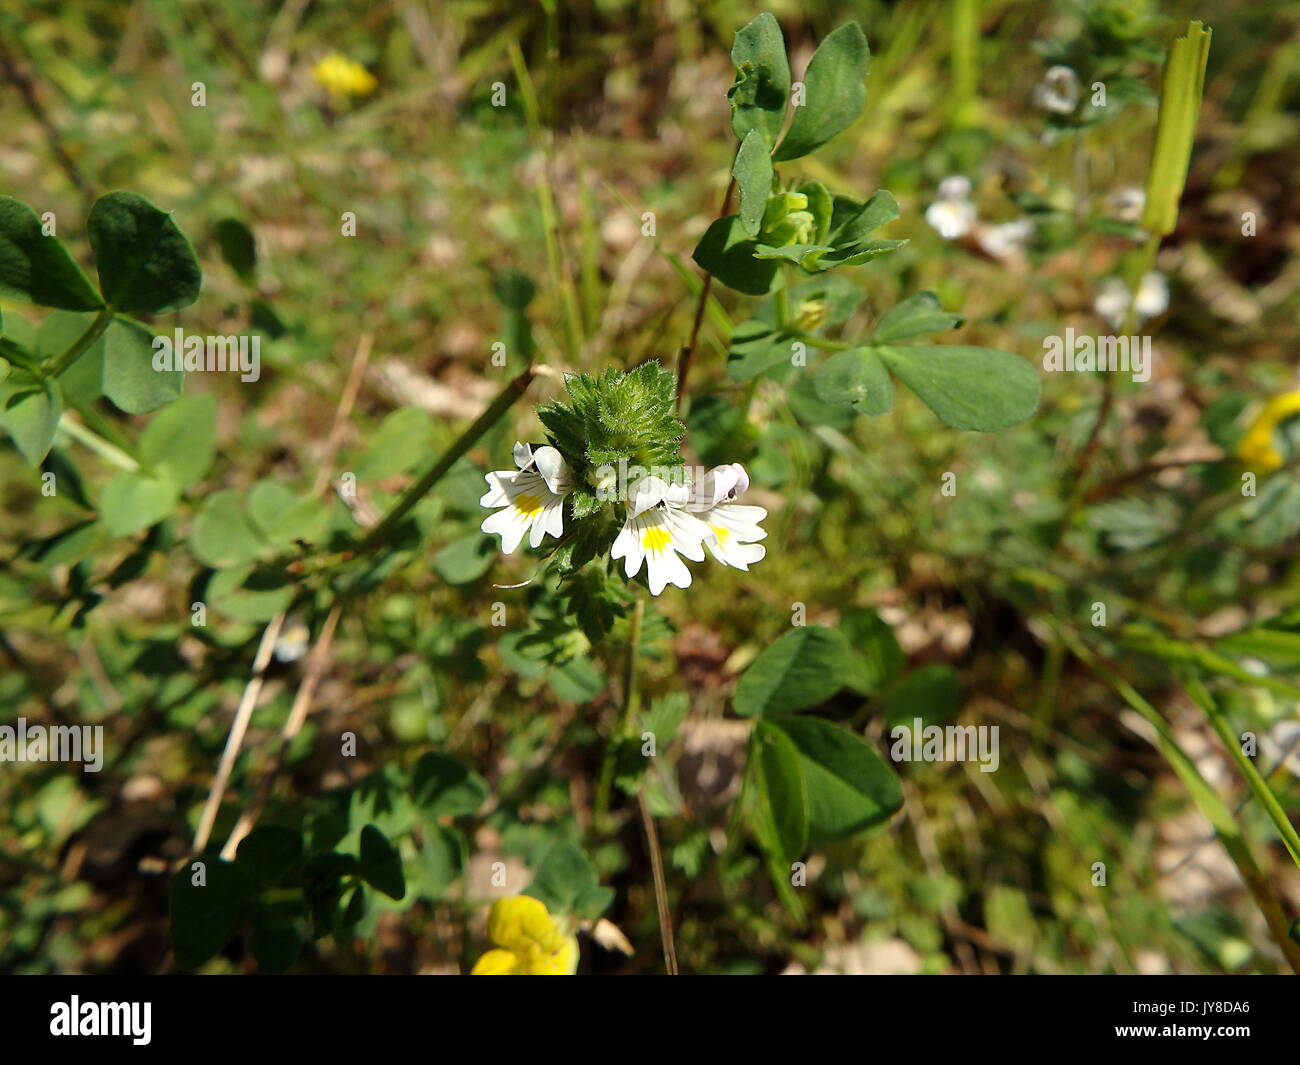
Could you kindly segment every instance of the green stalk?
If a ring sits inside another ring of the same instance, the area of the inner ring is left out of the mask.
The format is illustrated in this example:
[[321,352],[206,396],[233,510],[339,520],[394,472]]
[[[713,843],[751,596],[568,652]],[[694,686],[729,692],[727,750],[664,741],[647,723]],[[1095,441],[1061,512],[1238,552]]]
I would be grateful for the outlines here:
[[1185,185],[1199,112],[1212,31],[1204,29],[1200,21],[1189,21],[1185,36],[1174,40],[1164,69],[1156,134],[1147,176],[1145,205],[1141,225],[1147,232],[1157,236],[1167,235],[1173,231],[1177,220],[1179,202]]
[[952,94],[949,115],[951,125],[959,129],[971,123],[978,78],[977,67],[977,48],[979,36],[979,0],[956,0],[951,9],[952,28],[951,49]]
[[357,546],[356,555],[365,554],[384,544],[394,528],[486,431],[496,423],[527,389],[535,373],[531,365],[507,384],[486,409],[443,454],[426,473],[404,491],[390,511],[370,531]]
[[58,429],[112,464],[125,471],[132,472],[139,470],[139,463],[127,453],[97,435],[79,421],[65,413],[60,416]]
[[1245,777],[1253,793],[1277,828],[1283,842],[1295,863],[1300,867],[1300,835],[1270,788],[1254,764],[1241,748],[1240,742],[1222,710],[1199,678],[1191,677],[1187,684],[1188,693],[1204,712],[1232,758]]
[[594,805],[593,822],[598,829],[603,829],[607,823],[617,751],[639,707],[639,696],[637,666],[644,610],[644,599],[637,594],[629,622],[629,635],[624,680],[624,702],[621,712],[609,737],[602,758]]
[[778,328],[784,330],[789,326],[789,313],[788,290],[783,286],[774,293],[774,307],[776,315]]
[[113,310],[109,307],[104,307],[79,338],[42,373],[43,378],[57,377],[68,369],[106,330],[113,319]]

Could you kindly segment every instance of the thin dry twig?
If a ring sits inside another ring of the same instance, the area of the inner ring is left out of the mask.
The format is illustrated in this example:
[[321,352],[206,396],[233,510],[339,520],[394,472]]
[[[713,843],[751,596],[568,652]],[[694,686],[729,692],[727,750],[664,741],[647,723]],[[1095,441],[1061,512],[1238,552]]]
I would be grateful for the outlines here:
[[336,601],[327,616],[320,635],[309,656],[304,678],[297,691],[290,714],[281,732],[280,745],[270,765],[262,776],[255,797],[241,816],[221,852],[221,857],[228,861],[233,860],[239,845],[252,829],[269,799],[274,782],[285,763],[291,744],[303,727],[320,681],[326,667],[333,638],[342,610],[342,602]]
[[653,816],[643,789],[638,791],[638,803],[651,862],[659,927],[667,975],[679,975],[674,939],[671,914],[668,902],[662,855]]
[[[264,675],[287,614],[281,611],[271,619],[264,630],[248,681],[232,724],[217,772],[207,797],[194,840],[193,853],[201,853],[208,843],[222,799],[263,685]],[[313,494],[320,495],[329,484],[332,465],[342,440],[343,432],[357,396],[373,344],[373,336],[365,333],[359,339],[348,378],[336,409],[334,419],[318,469],[313,488]]]

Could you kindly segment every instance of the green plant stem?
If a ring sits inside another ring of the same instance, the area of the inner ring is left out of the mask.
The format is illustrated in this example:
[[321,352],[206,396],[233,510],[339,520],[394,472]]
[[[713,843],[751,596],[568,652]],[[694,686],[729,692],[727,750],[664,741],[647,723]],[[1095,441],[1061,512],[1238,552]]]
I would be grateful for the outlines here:
[[979,0],[957,0],[951,10],[951,56],[952,96],[949,102],[948,119],[951,127],[959,129],[971,125],[978,81],[977,50],[979,39]]
[[98,314],[94,320],[74,343],[49,366],[45,368],[42,374],[44,378],[57,377],[73,365],[81,356],[106,330],[113,319],[114,313],[111,307],[105,307]]
[[626,734],[639,706],[639,696],[637,666],[644,609],[644,599],[638,593],[629,620],[629,635],[624,677],[624,702],[619,716],[610,734],[603,754],[594,802],[593,821],[598,830],[602,831],[606,828],[618,747]]
[[1289,934],[1290,924],[1280,898],[1259,865],[1234,815],[1218,794],[1203,778],[1192,760],[1178,744],[1164,719],[1156,709],[1119,676],[1113,664],[1103,662],[1063,627],[1049,621],[1051,626],[1074,654],[1100,678],[1112,687],[1155,730],[1158,748],[1189,793],[1202,814],[1211,824],[1217,837],[1236,866],[1253,900],[1263,916],[1273,938],[1293,970],[1300,975],[1300,945]]
[[535,374],[534,368],[529,366],[504,387],[484,411],[443,454],[423,476],[405,490],[391,509],[370,531],[356,548],[356,555],[366,554],[386,543],[394,528],[410,511],[441,479],[448,471],[475,443],[525,392]]
[[139,463],[127,453],[97,435],[79,421],[64,412],[59,419],[59,429],[73,439],[120,469],[130,472],[139,471]]
[[[1103,377],[1103,393],[1097,416],[1077,462],[1066,496],[1067,503],[1058,538],[1062,541],[1083,501],[1088,473],[1099,446],[1102,433],[1113,409],[1115,396],[1114,375],[1106,373]],[[1152,234],[1144,246],[1136,268],[1126,273],[1126,282],[1129,286],[1130,300],[1126,311],[1122,335],[1129,336],[1135,327],[1137,290],[1141,280],[1154,266],[1162,237]]]
[[789,307],[788,290],[783,287],[775,292],[773,297],[778,329],[785,330],[789,324]]
[[[708,305],[713,281],[712,275],[706,272],[699,294],[688,343],[680,350],[677,368],[676,405],[679,410],[686,392],[689,374],[698,343],[701,328],[706,309]],[[736,180],[732,176],[727,187],[718,216],[719,218],[727,216],[737,185]]]
[[1300,868],[1300,836],[1276,797],[1254,764],[1241,748],[1240,742],[1222,710],[1199,678],[1193,677],[1187,681],[1188,693],[1204,712],[1232,758],[1245,777],[1252,791],[1273,822],[1294,862]]

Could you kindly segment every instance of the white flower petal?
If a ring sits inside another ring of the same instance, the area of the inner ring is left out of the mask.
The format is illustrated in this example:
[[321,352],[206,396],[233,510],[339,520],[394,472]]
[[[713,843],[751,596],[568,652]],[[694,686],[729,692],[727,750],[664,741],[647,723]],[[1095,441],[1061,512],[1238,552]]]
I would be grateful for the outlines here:
[[736,481],[731,494],[737,498],[747,492],[750,486],[750,479],[743,465],[739,463],[732,463],[731,466],[736,472]]
[[712,536],[709,527],[698,518],[684,511],[666,510],[665,514],[673,548],[694,561],[704,561],[703,543]]
[[734,540],[713,539],[708,544],[710,553],[722,564],[747,571],[750,565],[759,561],[765,556],[766,550],[762,544],[744,543]]
[[712,514],[733,528],[748,526],[756,528],[761,521],[765,520],[768,514],[765,508],[759,506],[730,503],[716,507]]
[[513,452],[514,461],[520,470],[526,469],[532,464],[533,458],[531,445],[517,441],[514,445]]
[[668,583],[684,589],[691,585],[691,575],[688,568],[671,548],[656,552],[647,552],[647,576],[649,588],[652,595],[658,596]]
[[543,446],[535,450],[532,457],[536,470],[542,477],[550,491],[558,495],[568,494],[572,486],[568,467],[560,453],[555,447]]
[[494,471],[484,475],[485,480],[489,486],[489,491],[480,498],[480,505],[489,508],[494,508],[507,505],[509,501],[508,487],[517,475],[517,471]]
[[486,518],[480,527],[484,533],[500,535],[501,539],[501,549],[504,554],[512,554],[518,547],[528,529],[530,524],[515,507],[511,506],[500,510]]
[[562,514],[552,518],[552,511],[563,506],[563,496],[553,493],[539,474],[532,470],[521,470],[516,472],[498,471],[484,476],[491,488],[479,501],[485,506],[502,508],[482,522],[481,529],[485,532],[501,535],[502,553],[512,554],[525,535],[529,535],[531,547],[539,547],[547,534],[558,536],[562,530]]
[[629,517],[635,518],[645,511],[663,501],[668,494],[669,486],[665,481],[658,477],[648,476],[637,481],[630,491],[631,498],[628,504],[628,511]]
[[563,532],[563,504],[559,503],[548,507],[546,513],[546,528],[548,533],[554,537],[559,538]]
[[639,572],[643,556],[643,550],[640,545],[638,532],[633,519],[629,519],[614,541],[611,550],[611,558],[616,560],[622,557],[625,561],[624,569],[626,577],[631,578]]
[[737,473],[738,463],[715,467],[707,472],[695,486],[687,506],[689,510],[704,510],[716,505],[735,490],[739,477]]

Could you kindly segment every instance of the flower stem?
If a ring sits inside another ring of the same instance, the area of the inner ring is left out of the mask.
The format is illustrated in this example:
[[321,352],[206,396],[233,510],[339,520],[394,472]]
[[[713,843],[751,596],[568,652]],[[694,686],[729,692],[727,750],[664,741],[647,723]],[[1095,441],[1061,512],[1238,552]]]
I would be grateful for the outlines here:
[[599,831],[606,827],[618,748],[639,706],[639,692],[637,680],[637,664],[644,611],[644,600],[638,595],[635,601],[629,621],[629,635],[624,678],[624,703],[620,714],[608,739],[603,756],[598,780],[594,806],[593,821]]
[[423,476],[404,491],[394,506],[370,531],[362,540],[355,551],[359,555],[370,552],[387,542],[395,527],[410,511],[441,479],[448,471],[475,443],[526,391],[536,372],[531,365],[507,384],[486,409],[443,454]]

